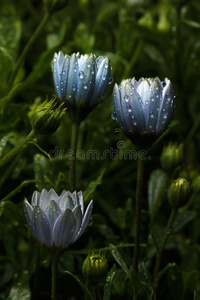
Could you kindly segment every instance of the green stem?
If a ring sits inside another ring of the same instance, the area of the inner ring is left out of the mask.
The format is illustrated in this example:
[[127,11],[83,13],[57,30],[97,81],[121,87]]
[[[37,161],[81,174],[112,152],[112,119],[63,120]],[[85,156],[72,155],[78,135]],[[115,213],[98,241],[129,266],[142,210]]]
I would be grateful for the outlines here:
[[75,122],[73,122],[72,125],[72,129],[71,152],[70,170],[70,191],[73,192],[76,190],[76,162],[77,144],[78,140],[79,128],[80,124]]
[[38,37],[46,24],[48,21],[50,17],[50,14],[48,13],[46,13],[43,18],[41,22],[29,40],[25,46],[22,53],[19,58],[12,72],[8,85],[8,90],[10,90],[17,74],[24,60],[28,53],[35,41]]
[[10,151],[1,159],[0,160],[0,168],[7,164],[7,163],[19,153],[24,150],[27,146],[28,142],[32,140],[36,135],[35,131],[33,129],[28,135],[27,137],[22,140],[19,144]]
[[133,267],[136,272],[138,271],[138,263],[139,253],[140,233],[140,229],[141,209],[142,195],[143,189],[143,185],[144,165],[144,161],[140,156],[138,153],[138,160],[137,179],[136,197],[135,212],[135,236],[134,245],[135,243],[134,250],[133,263]]
[[59,256],[57,255],[52,255],[52,289],[51,300],[56,300],[56,288],[57,276],[58,264]]
[[168,222],[163,239],[160,247],[157,253],[157,256],[155,265],[153,281],[154,285],[154,290],[156,290],[157,286],[156,280],[160,269],[160,266],[163,252],[167,241],[173,224],[174,220],[176,216],[177,210],[176,208],[172,208],[172,209]]

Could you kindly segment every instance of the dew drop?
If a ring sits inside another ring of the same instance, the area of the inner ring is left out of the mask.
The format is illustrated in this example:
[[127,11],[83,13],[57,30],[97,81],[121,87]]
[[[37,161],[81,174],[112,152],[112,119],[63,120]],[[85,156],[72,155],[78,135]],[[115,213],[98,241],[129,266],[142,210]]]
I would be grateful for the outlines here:
[[104,74],[102,77],[102,80],[105,80],[106,78],[106,76]]
[[112,84],[113,82],[113,78],[111,76],[109,79],[109,84]]
[[115,114],[115,112],[112,112],[111,117],[114,121],[116,119]]
[[153,119],[154,117],[153,113],[152,115],[151,113],[150,118]]
[[107,63],[104,65],[105,69],[108,69],[108,64]]
[[79,74],[80,79],[83,79],[84,77],[84,72],[82,71],[80,71]]
[[86,83],[85,84],[84,82],[83,87],[85,90],[88,88],[88,84]]
[[130,99],[128,95],[125,95],[124,98],[125,101],[128,102],[129,102],[129,98]]
[[133,125],[136,126],[137,124],[137,122],[134,122]]
[[90,68],[90,63],[87,63],[87,67]]

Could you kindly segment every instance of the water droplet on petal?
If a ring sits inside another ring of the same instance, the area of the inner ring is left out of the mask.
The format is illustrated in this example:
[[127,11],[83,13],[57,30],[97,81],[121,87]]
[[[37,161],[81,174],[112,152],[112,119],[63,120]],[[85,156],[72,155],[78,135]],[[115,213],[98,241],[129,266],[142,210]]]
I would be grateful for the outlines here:
[[109,79],[109,84],[112,84],[113,82],[113,78],[111,76]]
[[84,82],[83,87],[85,90],[88,88],[88,84],[86,83],[85,84]]
[[82,71],[80,71],[79,74],[80,79],[83,79],[84,77],[84,72]]
[[107,63],[103,66],[107,69],[108,69],[108,65]]
[[128,95],[125,95],[124,98],[125,101],[128,102],[129,102],[129,98],[130,99]]
[[106,76],[104,74],[102,77],[102,80],[105,80],[106,78]]

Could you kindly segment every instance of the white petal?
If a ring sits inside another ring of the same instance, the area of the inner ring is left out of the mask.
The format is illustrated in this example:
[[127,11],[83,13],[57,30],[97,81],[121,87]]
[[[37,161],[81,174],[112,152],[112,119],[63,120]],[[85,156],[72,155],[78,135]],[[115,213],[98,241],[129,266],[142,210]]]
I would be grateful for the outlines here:
[[64,213],[62,213],[58,219],[56,221],[54,225],[53,232],[53,240],[56,247],[60,247],[65,248],[70,243],[73,238],[76,227],[76,222],[73,214],[71,210],[67,209]]

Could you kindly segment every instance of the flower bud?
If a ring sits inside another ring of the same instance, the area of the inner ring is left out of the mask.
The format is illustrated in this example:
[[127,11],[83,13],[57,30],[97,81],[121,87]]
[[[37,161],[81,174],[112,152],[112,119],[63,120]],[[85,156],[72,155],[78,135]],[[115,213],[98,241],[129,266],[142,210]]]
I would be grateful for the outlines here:
[[184,178],[178,178],[172,182],[168,190],[167,194],[169,202],[171,206],[177,208],[182,206],[185,205],[189,197],[190,193],[190,183]]
[[66,8],[64,7],[68,4],[68,0],[43,0],[44,5],[46,9],[49,13],[52,13],[60,10],[64,8]]
[[167,171],[170,171],[177,167],[183,160],[183,144],[178,145],[176,144],[171,144],[171,143],[166,147],[164,147],[164,148],[161,155],[161,164],[163,169]]
[[38,134],[42,134],[43,135],[47,134],[51,134],[57,130],[60,124],[61,118],[65,111],[66,110],[62,109],[62,105],[61,105],[57,107],[57,105],[54,99],[53,99],[49,101],[45,101],[34,109],[31,114],[31,117],[30,117],[33,130]]
[[107,261],[105,257],[105,254],[99,254],[91,253],[93,254],[89,255],[88,256],[85,260],[82,267],[82,272],[85,278],[87,279],[92,283],[98,283],[104,280],[106,276],[108,267],[107,265]]

